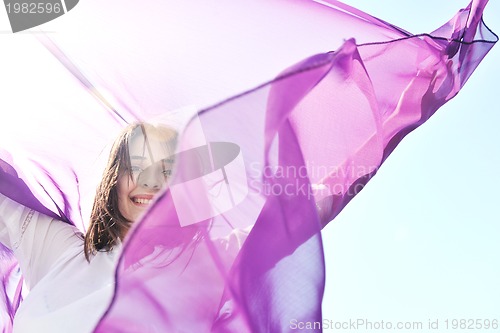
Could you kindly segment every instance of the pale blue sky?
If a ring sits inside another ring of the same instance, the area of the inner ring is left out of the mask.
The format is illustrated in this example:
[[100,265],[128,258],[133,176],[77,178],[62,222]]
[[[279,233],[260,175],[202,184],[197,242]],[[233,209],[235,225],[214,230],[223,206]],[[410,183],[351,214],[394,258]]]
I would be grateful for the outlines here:
[[[336,321],[367,319],[371,321],[409,321],[422,322],[424,329],[412,331],[424,332],[429,320],[439,319],[439,329],[428,332],[445,332],[445,319],[480,319],[500,319],[500,219],[498,209],[500,202],[500,129],[500,107],[495,99],[499,93],[497,77],[500,72],[500,46],[496,45],[456,98],[443,107],[425,124],[405,138],[372,181],[324,231],[327,271],[327,287],[324,302],[324,318]],[[350,0],[345,2],[413,33],[430,32],[452,17],[468,1],[444,1]],[[484,15],[486,24],[496,33],[500,33],[500,1],[490,1]],[[473,332],[492,332],[484,329]]]

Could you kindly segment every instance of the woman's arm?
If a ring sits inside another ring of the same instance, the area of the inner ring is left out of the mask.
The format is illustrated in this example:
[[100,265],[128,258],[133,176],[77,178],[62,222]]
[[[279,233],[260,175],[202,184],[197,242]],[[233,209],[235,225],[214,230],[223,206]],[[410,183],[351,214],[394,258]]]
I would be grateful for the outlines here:
[[30,289],[34,287],[38,281],[44,277],[65,251],[81,247],[83,243],[83,239],[80,231],[75,227],[37,212],[18,203],[0,194],[0,242],[12,250],[20,265],[26,284]]

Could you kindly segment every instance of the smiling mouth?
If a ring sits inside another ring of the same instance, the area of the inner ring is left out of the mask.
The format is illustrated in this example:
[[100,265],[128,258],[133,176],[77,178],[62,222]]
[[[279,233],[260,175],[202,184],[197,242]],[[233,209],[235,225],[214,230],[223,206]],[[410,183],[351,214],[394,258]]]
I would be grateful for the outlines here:
[[145,198],[141,198],[133,197],[132,200],[135,204],[145,205],[149,205],[151,204],[153,200],[151,199]]

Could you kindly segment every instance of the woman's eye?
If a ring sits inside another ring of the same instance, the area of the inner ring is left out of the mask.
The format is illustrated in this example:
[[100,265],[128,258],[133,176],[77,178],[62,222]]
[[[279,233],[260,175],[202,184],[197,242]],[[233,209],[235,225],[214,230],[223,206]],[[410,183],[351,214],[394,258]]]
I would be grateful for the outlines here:
[[162,172],[165,177],[170,176],[172,172],[171,170],[163,170]]
[[132,166],[131,168],[131,172],[134,173],[140,173],[144,170],[141,167],[137,166]]

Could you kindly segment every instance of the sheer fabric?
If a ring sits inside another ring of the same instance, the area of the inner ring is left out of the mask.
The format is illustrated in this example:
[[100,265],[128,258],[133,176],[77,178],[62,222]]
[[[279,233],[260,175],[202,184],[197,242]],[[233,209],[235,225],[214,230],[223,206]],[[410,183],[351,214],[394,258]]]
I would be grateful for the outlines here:
[[[127,237],[115,274],[116,285],[112,301],[93,331],[99,332],[291,332],[290,321],[321,322],[321,302],[324,284],[324,264],[320,230],[361,190],[405,135],[425,122],[442,105],[455,96],[498,38],[482,22],[481,15],[487,1],[474,1],[442,27],[429,34],[414,35],[333,0],[324,2],[278,1],[245,1],[237,6],[228,1],[205,4],[149,3],[140,9],[148,13],[146,21],[130,2],[120,2],[120,14],[115,14],[117,2],[82,2],[81,13],[55,27],[64,33],[40,38],[42,45],[25,41],[45,62],[47,70],[68,86],[57,106],[59,123],[55,124],[42,115],[42,130],[29,127],[30,137],[11,133],[3,155],[2,192],[15,199],[17,188],[34,193],[18,200],[23,204],[84,228],[86,202],[98,177],[90,165],[103,150],[102,143],[110,140],[125,123],[140,120],[176,123],[181,133],[173,181]],[[278,65],[304,59],[262,85]],[[84,31],[76,27],[92,13],[98,13],[91,25],[97,30]],[[13,314],[17,303],[6,296],[7,313]],[[236,43],[232,52],[219,48],[217,43]],[[196,113],[188,105],[204,105],[216,103]],[[4,274],[12,272],[12,262],[5,259]],[[277,54],[263,47],[276,41]],[[55,102],[44,96],[44,111]],[[106,18],[113,16],[113,24],[110,28]],[[271,18],[281,17],[279,26]],[[248,18],[258,18],[258,25]]]

